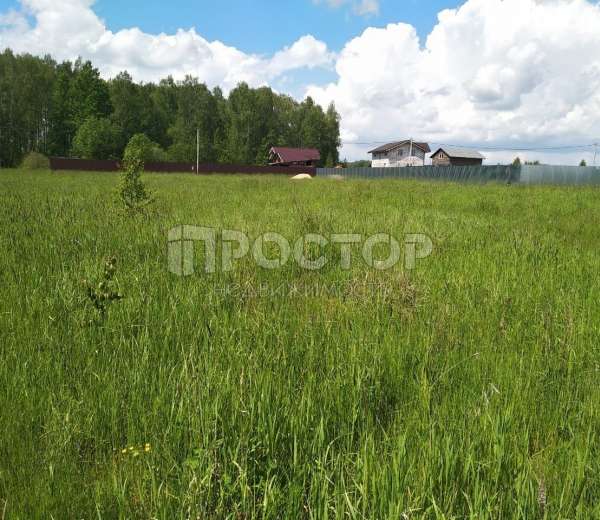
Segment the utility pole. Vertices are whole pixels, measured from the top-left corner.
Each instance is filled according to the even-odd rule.
[[[594,150],[595,150],[594,154],[594,158],[593,165],[595,168],[596,164],[596,160],[598,153],[598,151],[599,143],[595,143],[594,146]]]
[[[196,174],[199,174],[199,165],[200,145],[200,131],[198,127],[197,131],[196,140]]]

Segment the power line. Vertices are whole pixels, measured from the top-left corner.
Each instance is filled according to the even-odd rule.
[[[564,150],[579,150],[593,147],[593,144],[584,144],[580,145],[566,145],[562,146],[542,147],[517,147],[513,148],[507,147],[476,146],[474,147],[481,150],[498,151],[541,151]],[[453,146],[447,143],[431,143],[433,144],[445,146]],[[469,146],[455,145],[462,147],[467,147]]]
[[[598,143],[572,145],[541,147],[520,147],[482,146],[444,143],[432,141],[428,143],[440,146],[449,146],[465,148],[477,148],[478,150],[489,151],[538,151],[579,150],[597,147]],[[342,141],[342,145],[353,145],[366,146],[387,144],[394,141],[384,141],[358,142]],[[395,141],[400,143],[401,140]]]

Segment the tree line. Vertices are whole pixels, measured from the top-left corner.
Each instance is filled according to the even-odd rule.
[[[323,165],[334,166],[339,162],[340,118],[333,104],[325,111],[309,97],[301,103],[289,96],[276,93],[267,87],[253,88],[242,82],[226,96],[219,87],[211,89],[190,75],[180,82],[168,77],[157,83],[136,83],[126,71],[106,82],[90,61],[77,60],[58,63],[49,56],[41,58],[26,54],[16,55],[9,49],[0,54],[0,166],[17,166],[28,152],[35,151],[49,156],[76,157],[94,159],[120,159],[132,136],[146,135],[151,160],[195,161],[197,131],[199,136],[200,161],[265,165],[268,161],[268,152],[271,146],[307,147],[319,149]]]

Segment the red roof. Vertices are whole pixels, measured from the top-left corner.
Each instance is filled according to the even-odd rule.
[[[283,163],[314,161],[320,161],[320,152],[316,149],[293,148],[277,147],[273,147],[271,151],[278,155]]]

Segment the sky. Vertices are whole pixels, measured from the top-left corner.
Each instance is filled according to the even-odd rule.
[[[156,81],[170,74],[179,79],[191,73],[212,87],[219,85],[227,92],[243,80],[254,86],[266,85],[302,100],[308,94],[325,107],[333,101],[342,117],[342,156],[351,159],[367,158],[367,151],[378,143],[407,138],[430,142],[433,149],[442,144],[468,145],[482,151],[490,165],[516,157],[557,164],[577,164],[583,157],[591,164],[595,158],[592,143],[600,142],[600,8],[596,0],[267,0],[144,0],[0,0],[0,47],[38,55],[51,54],[57,59],[89,58],[107,79],[127,69],[137,81]],[[532,151],[520,151],[516,148],[538,148]]]

